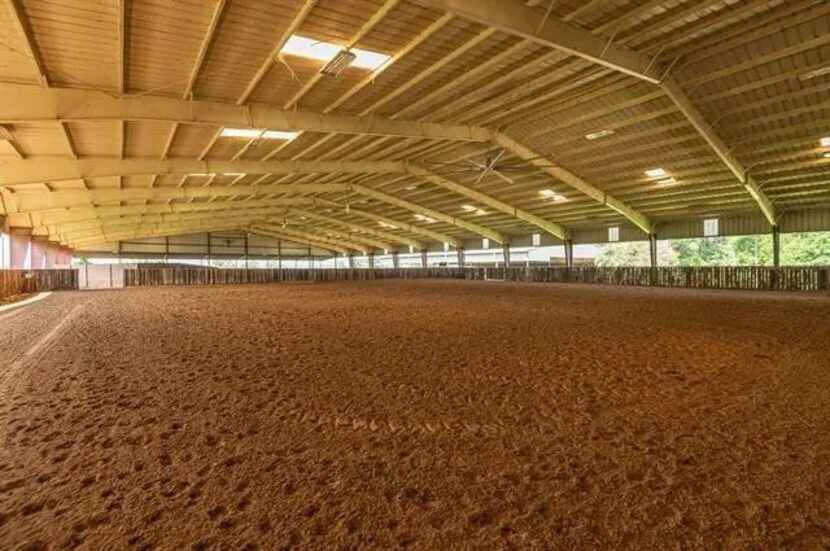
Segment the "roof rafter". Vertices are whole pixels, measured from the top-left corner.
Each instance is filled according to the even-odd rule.
[[[538,28],[538,15],[535,10],[516,5],[508,8],[496,0],[427,0],[432,6],[527,39],[561,50],[615,70],[660,86],[664,93],[670,98],[699,133],[755,200],[770,223],[776,225],[774,207],[759,185],[746,172],[676,82],[662,73],[662,68],[653,57],[623,48],[567,22],[549,18]]]
[[[35,67],[39,84],[43,87],[49,87],[49,79],[41,56],[34,39],[23,7],[20,0],[5,0],[12,23],[24,40],[25,46],[25,53],[31,60]]]
[[[198,51],[192,67],[188,81],[183,92],[182,97],[186,99],[191,97],[197,79],[207,54],[213,42],[217,28],[223,14],[227,0],[216,0],[213,12],[202,42]]]
[[[343,209],[347,214],[351,214],[399,228],[409,232],[417,234],[439,242],[444,242],[456,247],[460,246],[460,242],[455,238],[443,233],[438,232],[408,223],[352,207],[351,205],[345,205],[317,197],[313,199],[314,205],[320,205]]]
[[[26,85],[2,84],[0,90],[5,100],[0,106],[0,124],[50,121],[71,122],[92,122],[112,120],[174,122],[183,124],[290,131],[294,130],[351,134],[386,135],[431,139],[481,142],[490,138],[487,129],[470,126],[413,122],[370,117],[343,116],[300,111],[288,111],[260,105],[242,107],[220,102],[192,101],[154,96],[116,97],[101,92],[61,88],[41,89]]]
[[[442,212],[437,211],[362,185],[356,184],[350,184],[349,190],[410,211],[445,223],[459,227],[487,238],[499,243],[509,243],[509,239],[501,233],[484,226],[453,217]]]
[[[566,240],[570,238],[570,233],[568,229],[561,225],[547,220],[521,209],[515,207],[488,195],[453,181],[420,167],[410,167],[410,173],[419,178],[442,188],[455,192],[496,210],[509,215],[533,225],[561,240]]]
[[[735,176],[757,203],[769,223],[773,226],[777,225],[776,211],[773,204],[755,180],[747,171],[743,165],[732,155],[731,151],[688,98],[673,78],[667,78],[661,85],[663,89],[692,125],[724,164]]]
[[[613,197],[574,174],[533,151],[505,134],[499,132],[495,134],[495,142],[513,154],[557,179],[599,202],[606,205],[628,219],[643,231],[650,234],[654,231],[653,224],[646,216]]]
[[[247,220],[253,218],[260,218],[264,220],[278,212],[273,208],[262,208],[233,212],[217,212],[208,214],[204,212],[178,213],[168,214],[142,214],[123,217],[104,217],[97,219],[61,224],[59,228],[49,225],[35,226],[35,232],[42,232],[45,228],[51,235],[59,235],[62,240],[70,240],[91,231],[119,227],[123,227],[140,229],[148,225],[183,223],[191,221],[205,221],[215,220],[222,224],[228,220]]]
[[[661,79],[659,69],[648,56],[610,44],[609,40],[594,35],[577,26],[555,18],[547,18],[540,27],[540,18],[537,10],[516,4],[506,5],[502,0],[422,0],[426,4],[507,33],[517,35],[533,41],[568,53],[655,84],[659,83]]]
[[[389,232],[377,230],[367,226],[352,223],[344,220],[329,216],[322,215],[312,211],[291,207],[288,212],[297,213],[306,217],[328,223],[345,227],[357,233],[363,232],[371,236],[391,242],[407,245],[419,249],[423,249],[424,245],[422,242]]]
[[[198,175],[246,173],[250,174],[327,173],[373,173],[402,174],[406,172],[404,163],[387,161],[356,161],[350,162],[328,161],[230,161],[198,160],[178,158],[162,160],[147,158],[114,159],[107,157],[90,157],[76,160],[62,157],[38,157],[25,160],[9,160],[0,165],[0,186],[7,186],[36,183],[106,177],[164,174]]]
[[[361,40],[387,15],[399,4],[401,0],[386,0],[382,7],[375,12],[370,18],[347,43],[344,48],[347,51],[354,47]],[[284,108],[290,109],[296,106],[302,98],[306,96],[323,77],[323,73],[318,71],[285,103]]]
[[[312,225],[307,221],[307,217],[303,215],[299,215],[293,219],[301,219],[303,229],[307,231],[312,230],[323,233],[328,240],[332,238],[359,244],[366,250],[376,250],[374,249],[387,250],[395,248],[387,242],[353,232],[344,233],[343,229],[336,229],[329,226]],[[283,218],[283,221],[287,221],[292,217],[292,213],[288,211]],[[278,222],[272,219],[271,221]]]
[[[16,202],[17,212],[38,212],[71,207],[79,207],[121,201],[144,200],[185,200],[195,197],[201,198],[217,196],[232,196],[242,192],[250,195],[259,196],[277,193],[287,193],[308,194],[349,191],[351,185],[345,184],[332,183],[328,184],[304,184],[298,185],[288,184],[252,186],[177,187],[133,188],[108,188],[87,190],[31,191],[9,194]]]
[[[268,236],[292,240],[301,239],[307,242],[317,243],[326,245],[326,249],[333,250],[346,254],[351,250],[357,251],[366,254],[369,250],[366,245],[360,244],[345,240],[322,235],[304,230],[299,230],[269,223],[263,223],[250,226],[250,231]],[[331,248],[336,246],[336,250]]]
[[[42,226],[55,226],[69,223],[143,215],[205,212],[238,211],[255,208],[284,208],[290,206],[309,206],[317,204],[317,200],[311,197],[293,197],[264,200],[252,200],[243,202],[231,201],[225,201],[206,203],[186,203],[152,204],[121,206],[96,206],[88,205],[62,208],[58,210],[40,211],[8,214],[10,225],[17,227]]]
[[[277,41],[262,64],[241,95],[236,102],[237,106],[245,104],[260,82],[271,69],[279,55],[285,44],[294,32],[300,27],[316,4],[318,0],[304,0],[303,4],[289,25]]]
[[[226,224],[219,224],[208,222],[189,223],[177,224],[162,226],[158,226],[153,229],[121,231],[107,234],[99,231],[100,235],[90,237],[67,242],[74,248],[82,248],[92,245],[110,243],[121,240],[140,238],[157,237],[177,235],[202,231],[218,231],[239,229],[239,222],[230,222]]]

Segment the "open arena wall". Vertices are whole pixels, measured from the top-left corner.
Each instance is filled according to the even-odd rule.
[[[612,285],[690,288],[799,291],[820,291],[830,289],[830,269],[811,267],[772,268],[768,267],[676,267],[654,268],[632,267],[580,267],[576,268],[554,267],[516,267],[512,268],[454,268],[354,269],[312,270],[173,268],[139,268],[125,271],[125,286],[134,286],[266,283],[285,281],[334,281],[392,279],[439,278],[474,280],[499,280],[529,282],[579,283]]]
[[[177,267],[173,268],[132,268],[123,270],[123,287],[183,285],[260,284],[294,281],[343,281],[389,279],[426,279],[495,280],[545,283],[576,283],[627,286],[642,286],[711,289],[794,291],[830,291],[830,267],[670,267],[656,268],[634,267],[575,267],[448,268],[356,269],[223,269],[200,267]],[[79,270],[0,270],[0,300],[10,296],[41,291],[81,289]]]
[[[68,269],[51,270],[41,269],[39,270],[0,270],[0,300],[11,296],[45,291],[62,290],[72,290],[78,288],[78,270]]]

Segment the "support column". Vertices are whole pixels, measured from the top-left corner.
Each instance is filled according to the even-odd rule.
[[[73,252],[71,248],[62,245],[59,249],[59,265],[67,267],[71,267],[72,261],[72,254]]]
[[[47,267],[47,257],[48,237],[44,236],[33,236],[31,239],[31,244],[30,261],[29,265],[31,269],[43,269]]]
[[[282,278],[282,241],[278,239],[277,243],[278,257],[278,278],[281,282]]]
[[[651,268],[657,268],[658,264],[657,245],[658,239],[657,235],[652,233],[653,234],[649,234],[650,263]]]
[[[45,265],[46,269],[54,269],[58,263],[58,254],[60,246],[58,242],[48,241],[46,249],[46,261]]]
[[[348,256],[348,268],[350,269],[354,269],[354,257],[352,253],[349,253]]]
[[[10,228],[9,232],[10,238],[10,260],[12,269],[26,269],[30,264],[28,263],[31,241],[31,228]]]
[[[564,242],[566,268],[573,269],[574,265],[574,245],[572,240],[570,238]]]
[[[249,280],[249,247],[248,234],[247,231],[244,235],[244,264],[246,272],[246,282],[250,281]]]
[[[511,264],[510,250],[510,246],[509,243],[505,243],[504,245],[503,243],[503,249],[504,267],[506,268],[510,268]]]
[[[773,263],[776,268],[780,267],[780,231],[777,225],[772,227],[773,245]]]
[[[460,269],[463,269],[465,266],[465,251],[463,247],[459,247],[456,249],[457,257],[457,262]]]
[[[368,255],[368,261],[369,267],[370,269],[374,269],[375,265],[374,258],[374,252],[370,252]]]
[[[395,269],[399,269],[399,252],[396,250],[392,252],[392,256],[393,268]]]
[[[422,268],[427,268],[428,266],[428,252],[426,249],[421,251],[421,262]]]

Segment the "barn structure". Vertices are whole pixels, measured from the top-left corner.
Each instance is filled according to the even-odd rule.
[[[827,356],[829,267],[781,267],[782,234],[830,231],[830,2],[811,0],[4,0],[0,9],[0,226],[6,235],[0,297],[89,287],[139,287],[102,293],[60,292],[0,317],[0,440],[0,548],[228,547],[613,548],[701,547],[830,547],[830,478],[820,466],[830,458]],[[771,235],[772,266],[679,269],[658,266],[660,240],[737,235]],[[648,242],[649,265],[607,269],[574,266],[574,246],[615,242]],[[516,261],[517,249],[562,246],[561,266],[536,267]],[[573,283],[718,288],[717,292],[582,286]],[[491,268],[471,267],[468,254],[494,250]],[[721,289],[804,291],[807,295],[746,295]],[[77,262],[112,259],[104,269]]]

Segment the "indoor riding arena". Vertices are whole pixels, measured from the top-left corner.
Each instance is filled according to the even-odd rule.
[[[473,550],[830,549],[830,5],[818,0],[0,0],[0,550],[359,549]]]

